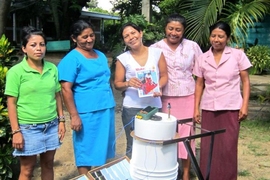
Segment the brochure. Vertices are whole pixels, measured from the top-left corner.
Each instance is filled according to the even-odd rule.
[[[142,84],[141,88],[138,88],[138,93],[139,97],[142,97],[153,96],[154,92],[160,92],[159,85],[159,79],[157,75],[157,72],[153,69],[149,70],[149,69],[145,70],[140,70],[136,71],[136,77],[140,80]]]

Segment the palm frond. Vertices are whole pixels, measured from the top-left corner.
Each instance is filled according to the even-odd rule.
[[[247,36],[247,29],[250,27],[254,27],[255,23],[261,20],[269,10],[270,2],[269,0],[255,0],[250,2],[244,3],[233,4],[228,2],[224,8],[222,12],[222,14],[225,18],[220,19],[222,20],[229,23],[231,27],[232,31],[232,36],[231,40],[232,42],[244,47],[246,46],[245,40]]]
[[[186,18],[187,22],[186,37],[195,41],[199,44],[203,46],[207,46],[209,39],[209,27],[217,21],[218,14],[221,12],[223,7],[225,3],[225,0],[203,0],[205,1],[199,0],[185,0],[181,2],[183,6],[179,8],[187,13],[183,14]]]

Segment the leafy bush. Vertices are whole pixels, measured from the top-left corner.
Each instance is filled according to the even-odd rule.
[[[8,117],[7,109],[5,105],[6,104],[3,92],[4,91],[5,83],[5,76],[8,69],[7,67],[4,67],[0,65],[0,87],[1,92],[0,97],[0,179],[7,179],[12,178],[13,174],[11,167],[13,163],[17,162],[15,158],[12,155],[13,148],[12,147],[12,136],[10,135],[11,129]]]
[[[0,179],[2,180],[11,179],[13,175],[13,172],[11,166],[17,162],[16,158],[13,157],[12,152],[13,151],[12,144],[12,137],[10,133],[11,129],[8,117],[7,109],[6,104],[6,97],[4,96],[5,82],[6,72],[8,71],[8,67],[12,67],[12,63],[19,59],[11,57],[12,53],[13,53],[14,49],[9,43],[7,38],[3,35],[0,40]]]
[[[19,58],[17,57],[19,56],[14,55],[15,51],[15,47],[13,46],[11,46],[10,42],[7,40],[9,39],[3,34],[0,39],[0,65],[6,66],[6,67],[10,68],[13,64],[17,62]]]
[[[255,45],[257,46],[253,46],[247,49],[246,54],[247,56],[251,62],[253,66],[250,70],[250,74],[263,74],[261,73],[265,70],[269,70],[270,68],[270,47],[261,45]]]

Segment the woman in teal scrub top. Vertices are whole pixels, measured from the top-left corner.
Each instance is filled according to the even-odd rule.
[[[95,34],[92,26],[90,23],[83,20],[79,20],[72,25],[71,30],[71,36],[72,40],[77,46],[67,54],[60,62],[58,66],[59,74],[59,78],[62,88],[63,98],[66,106],[71,118],[71,128],[73,131],[73,143],[76,166],[77,166],[79,174],[86,174],[91,168],[91,166],[99,166],[105,164],[108,158],[113,158],[115,154],[115,149],[114,145],[115,137],[115,114],[114,109],[115,103],[112,90],[110,84],[110,71],[108,65],[108,61],[105,55],[101,52],[93,48],[95,41]]]

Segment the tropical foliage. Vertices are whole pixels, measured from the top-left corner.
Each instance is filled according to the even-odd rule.
[[[13,56],[15,48],[13,46],[12,47],[10,43],[4,34],[3,34],[0,39],[0,65],[10,67],[17,61],[18,61],[18,57],[14,55]]]
[[[14,49],[10,44],[4,34],[1,38],[0,41],[0,179],[3,180],[11,179],[13,175],[13,172],[11,167],[12,165],[13,164],[17,162],[16,160],[17,159],[12,156],[12,151],[13,151],[11,139],[12,138],[10,133],[11,129],[8,117],[6,105],[6,99],[4,95],[5,83],[5,79],[8,68],[6,65],[11,66],[11,55],[14,50]]]
[[[50,7],[52,14],[53,17],[56,34],[56,38],[57,40],[62,39],[69,39],[69,30],[72,23],[79,18],[81,11],[82,7],[86,5],[87,1],[88,0],[76,0],[78,1],[72,0],[48,0],[46,5]],[[41,0],[37,1],[36,0],[36,4],[42,3],[38,1],[40,1]]]
[[[250,70],[250,74],[260,74],[265,70],[270,70],[270,48],[269,46],[257,45],[255,46],[253,46],[247,49],[246,54],[251,62],[253,66],[252,67]]]
[[[245,46],[245,38],[248,26],[253,26],[255,22],[262,20],[265,15],[270,11],[270,0],[203,0],[182,0],[178,2],[178,4],[176,0],[165,0],[160,3],[161,12],[168,14],[175,12],[180,13],[186,17],[187,21],[187,25],[186,37],[193,40],[197,42],[202,46],[208,46],[209,27],[217,21],[223,20],[231,25],[232,29],[232,41],[240,46]],[[174,3],[176,4],[171,8]]]
[[[209,27],[217,21],[218,15],[222,13],[221,12],[225,4],[225,0],[203,0],[205,1],[197,0],[182,0],[178,5],[179,10],[176,12],[180,12],[183,16],[185,16],[187,21],[186,36],[189,39],[191,39],[197,42],[201,45],[207,45],[209,40]],[[162,10],[169,8],[163,3]]]
[[[258,22],[262,20],[266,13],[269,13],[270,8],[270,1],[268,0],[255,0],[251,1],[240,1],[236,4],[229,2],[227,2],[225,7],[223,11],[222,12],[222,16],[225,17],[220,19],[226,21],[224,22],[229,22],[230,25],[233,33],[231,38],[232,42],[233,42],[239,45],[238,46],[242,45],[242,47],[246,48],[246,44],[245,40],[247,36],[247,31],[249,27],[254,27],[254,22]]]
[[[56,34],[56,40],[63,39],[69,39],[69,28],[72,23],[79,18],[81,11],[82,7],[87,5],[88,0],[11,0],[6,1],[0,1],[0,35],[4,34],[5,23],[7,18],[9,14],[16,12],[16,18],[17,16],[16,22],[17,24],[26,25],[33,23],[34,25],[36,22],[36,18],[38,17],[40,21],[36,24],[40,23],[40,26],[46,28],[52,28],[48,31],[48,35],[50,31]],[[53,21],[53,24],[49,23]],[[53,26],[53,28],[50,27]]]
[[[122,18],[126,17],[130,15],[141,14],[142,10],[142,1],[144,0],[116,0],[113,5],[114,5],[113,11],[115,11],[119,12],[119,13]],[[149,2],[151,5],[151,7],[158,6],[159,2],[162,2],[159,0],[149,0]],[[155,14],[151,14],[155,16],[156,15],[154,11],[153,12],[151,12]]]
[[[87,4],[89,8],[93,8],[98,7],[98,1],[96,0],[92,0],[88,2],[87,3]]]
[[[13,151],[10,132],[11,132],[11,130],[9,122],[7,115],[7,110],[4,105],[5,105],[5,101],[4,103],[2,97],[0,97],[0,179],[2,179],[4,180],[12,178],[13,174],[11,166],[13,163],[17,162],[15,158],[13,157],[12,152]],[[2,81],[0,84],[1,90],[6,86],[2,86],[3,80],[3,78],[5,75],[6,68],[5,68],[0,65],[0,81]]]

